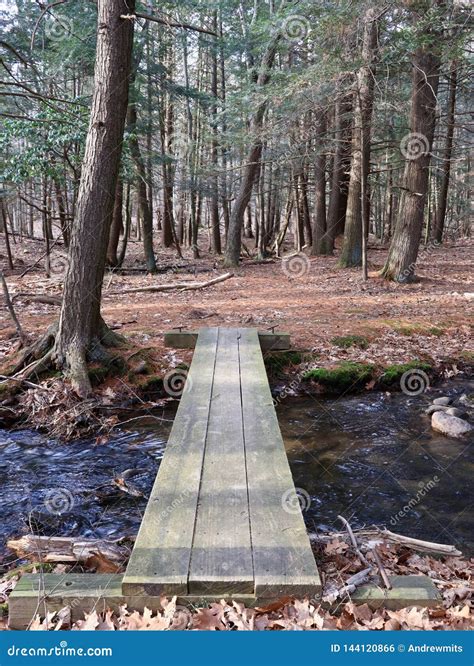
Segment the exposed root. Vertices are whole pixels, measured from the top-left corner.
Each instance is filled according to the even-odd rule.
[[[61,370],[70,381],[73,389],[79,397],[86,397],[91,394],[92,388],[87,365],[88,361],[99,363],[110,364],[113,358],[106,348],[126,346],[126,338],[114,332],[101,319],[101,327],[100,334],[87,348],[78,342],[67,349],[65,354],[58,351],[58,337],[59,325],[57,321],[49,327],[44,335],[40,337],[37,341],[25,349],[15,366],[4,373],[16,380],[24,381],[32,377],[38,377],[54,369]]]

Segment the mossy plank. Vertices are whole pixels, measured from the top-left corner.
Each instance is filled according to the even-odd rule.
[[[248,486],[256,596],[269,596],[274,597],[289,594],[300,596],[316,596],[320,590],[320,580],[296,493],[275,411],[256,331],[249,329],[240,329],[239,351],[240,355],[243,424],[247,465]]]
[[[238,338],[238,329],[219,328],[213,384],[199,499],[194,532],[188,589],[189,594],[212,594],[253,593],[254,583],[246,475],[246,466],[243,433]]]
[[[355,603],[360,604],[367,603],[370,607],[374,609],[382,606],[390,610],[396,610],[410,606],[429,607],[435,607],[442,604],[442,598],[438,590],[433,582],[428,576],[420,575],[408,575],[392,576],[388,578],[393,589],[388,590],[381,585],[370,584],[361,586],[351,595],[351,600]]]
[[[139,532],[123,582],[123,594],[186,594],[197,505],[198,501],[213,382],[218,333],[218,328],[209,328],[201,331],[178,410],[162,461],[149,499]]]

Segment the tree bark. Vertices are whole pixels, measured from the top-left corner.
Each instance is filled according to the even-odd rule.
[[[263,143],[260,135],[263,124],[263,120],[267,107],[268,101],[264,100],[258,107],[251,119],[249,133],[252,139],[252,143],[247,156],[239,191],[232,209],[229,224],[224,266],[238,266],[240,260],[241,238],[245,211],[251,199],[254,183],[259,172]],[[271,40],[263,56],[259,74],[256,78],[256,88],[263,88],[270,80],[270,72],[273,65],[281,35],[280,31],[277,31]]]
[[[440,59],[436,52],[439,36],[430,28],[426,28],[420,36],[421,45],[417,47],[413,57],[412,90],[410,126],[410,134],[406,138],[406,160],[394,232],[390,246],[387,261],[381,273],[386,278],[401,282],[412,282],[415,277],[415,268],[423,224],[424,212],[428,189],[429,167],[436,120],[436,98],[438,87]]]
[[[212,60],[211,67],[211,94],[213,98],[212,107],[212,133],[211,156],[212,167],[214,172],[212,176],[211,218],[212,238],[212,247],[214,254],[222,254],[219,218],[219,185],[218,164],[218,122],[217,118],[218,110],[218,59],[217,44],[213,44],[211,48],[212,52],[211,56]],[[218,23],[218,19],[217,10],[214,10],[213,28],[217,35]]]
[[[107,265],[113,267],[117,267],[119,263],[117,252],[120,236],[123,231],[123,183],[119,176],[117,182],[112,220],[107,250]]]
[[[142,156],[136,131],[137,119],[137,111],[135,103],[130,103],[127,114],[127,119],[130,130],[130,150],[137,174],[138,180],[137,186],[138,204],[142,228],[142,236],[145,259],[148,272],[155,273],[157,269],[153,245],[153,214],[151,204],[148,197],[147,184],[147,174],[144,161]]]
[[[124,11],[123,4],[114,0],[99,0],[96,57],[92,105],[81,176],[76,215],[71,233],[68,268],[65,279],[63,300],[53,356],[56,363],[69,377],[73,387],[80,396],[86,395],[92,391],[86,364],[87,358],[97,357],[104,337],[104,323],[100,315],[100,306],[109,230],[113,211],[127,105],[134,27],[133,20],[119,18]],[[127,11],[134,12],[134,0],[128,0]]]
[[[337,99],[335,106],[335,139],[336,143],[334,155],[327,218],[327,238],[326,242],[327,250],[333,252],[335,239],[339,235],[344,233],[350,173],[352,130],[352,101],[351,96],[346,94]]]
[[[448,107],[447,114],[447,132],[444,150],[442,155],[441,176],[440,195],[438,205],[436,212],[433,233],[433,238],[438,243],[442,243],[443,234],[445,223],[450,176],[455,118],[456,95],[457,79],[457,64],[454,60],[451,65],[449,79]]]
[[[323,145],[324,136],[326,129],[326,118],[322,109],[318,111],[319,115],[316,128],[317,151],[318,151],[315,162],[315,194],[313,232],[312,237],[312,248],[311,253],[313,256],[320,255],[332,254],[332,244],[327,242],[326,195],[326,156]]]
[[[374,64],[377,46],[378,24],[377,9],[371,8],[366,13],[364,19],[364,31],[362,47],[362,59],[363,65],[357,72],[354,95],[354,124],[352,136],[352,156],[345,225],[344,241],[339,264],[344,267],[360,266],[362,262],[362,231],[363,227],[362,218],[365,208],[361,198],[367,194],[368,175],[370,152],[370,143],[374,85]]]

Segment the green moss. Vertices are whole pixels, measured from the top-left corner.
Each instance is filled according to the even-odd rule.
[[[360,388],[366,384],[373,376],[375,370],[375,366],[371,364],[343,361],[335,367],[330,369],[324,368],[317,368],[310,370],[304,374],[303,379],[315,381],[323,386],[331,392],[340,392]]]
[[[126,363],[123,358],[119,356],[116,356],[105,362],[90,364],[88,368],[88,374],[92,385],[95,386],[99,385],[104,382],[107,378],[124,375],[127,371],[128,368]]]
[[[439,337],[443,335],[444,333],[444,329],[439,327],[433,326],[428,329],[428,331],[431,335]]]
[[[417,331],[416,327],[407,325],[403,325],[405,326],[398,326],[394,328],[395,331],[401,335],[407,336],[411,336],[413,334],[417,332]]]
[[[163,384],[163,378],[154,374],[153,376],[147,376],[144,381],[139,383],[140,390],[147,394],[150,393],[161,393],[164,391]]]
[[[349,335],[345,336],[339,336],[335,337],[330,341],[336,346],[345,349],[352,347],[357,347],[361,349],[365,349],[369,346],[369,341],[365,337],[357,335]]]
[[[436,336],[438,337],[444,334],[445,330],[439,326],[432,326],[417,322],[405,324],[401,324],[386,322],[390,324],[394,331],[401,335],[410,336],[415,334],[429,336]]]
[[[430,371],[432,367],[429,363],[416,359],[412,361],[404,364],[398,364],[390,365],[386,367],[383,374],[380,379],[381,383],[388,385],[398,382],[405,372],[416,369],[426,372]]]
[[[264,359],[266,369],[268,374],[273,376],[277,376],[281,374],[286,367],[293,365],[298,365],[303,361],[303,356],[300,352],[292,351],[286,351],[282,352],[274,352],[265,354]]]

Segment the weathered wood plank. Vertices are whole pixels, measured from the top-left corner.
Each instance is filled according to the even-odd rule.
[[[216,328],[201,330],[187,379],[186,389],[183,393],[163,459],[152,490],[141,526],[123,582],[123,593],[128,595],[145,594],[153,595],[166,594],[186,594],[193,534],[200,484],[213,381],[218,332]]]
[[[320,580],[303,519],[295,494],[295,489],[275,411],[256,331],[249,329],[240,329],[240,358],[244,435],[247,465],[249,501],[256,596],[299,595],[317,595],[320,590]],[[287,497],[296,500],[296,510],[293,502],[285,503]]]
[[[145,607],[154,611],[161,609],[160,597],[146,596],[124,596],[121,589],[122,574],[25,574],[18,582],[9,599],[9,625],[11,629],[24,630],[38,614],[43,619],[47,612],[59,611],[65,607],[71,608],[71,618],[73,622],[83,619],[85,613],[95,609],[99,614],[109,608],[117,612],[125,603],[129,610],[143,611]],[[386,590],[380,585],[373,584],[360,587],[350,597],[355,604],[367,604],[372,608],[384,607],[393,610],[411,606],[437,607],[443,603],[438,590],[429,577],[421,575],[389,576],[392,590]],[[187,596],[178,599],[178,603],[194,608],[219,601],[221,596]],[[274,599],[261,598],[250,595],[235,595],[234,600],[244,603],[248,607],[257,605],[264,606]],[[330,604],[322,604],[327,608],[331,608]]]
[[[177,349],[194,349],[198,336],[198,331],[176,331],[165,332],[164,337],[165,346]],[[281,351],[290,349],[290,335],[286,333],[281,333],[259,332],[258,335],[262,351]]]
[[[238,333],[237,329],[219,329],[217,353],[201,485],[192,551],[188,590],[190,594],[218,594],[253,593],[254,585],[248,505],[247,483],[241,407]]]

